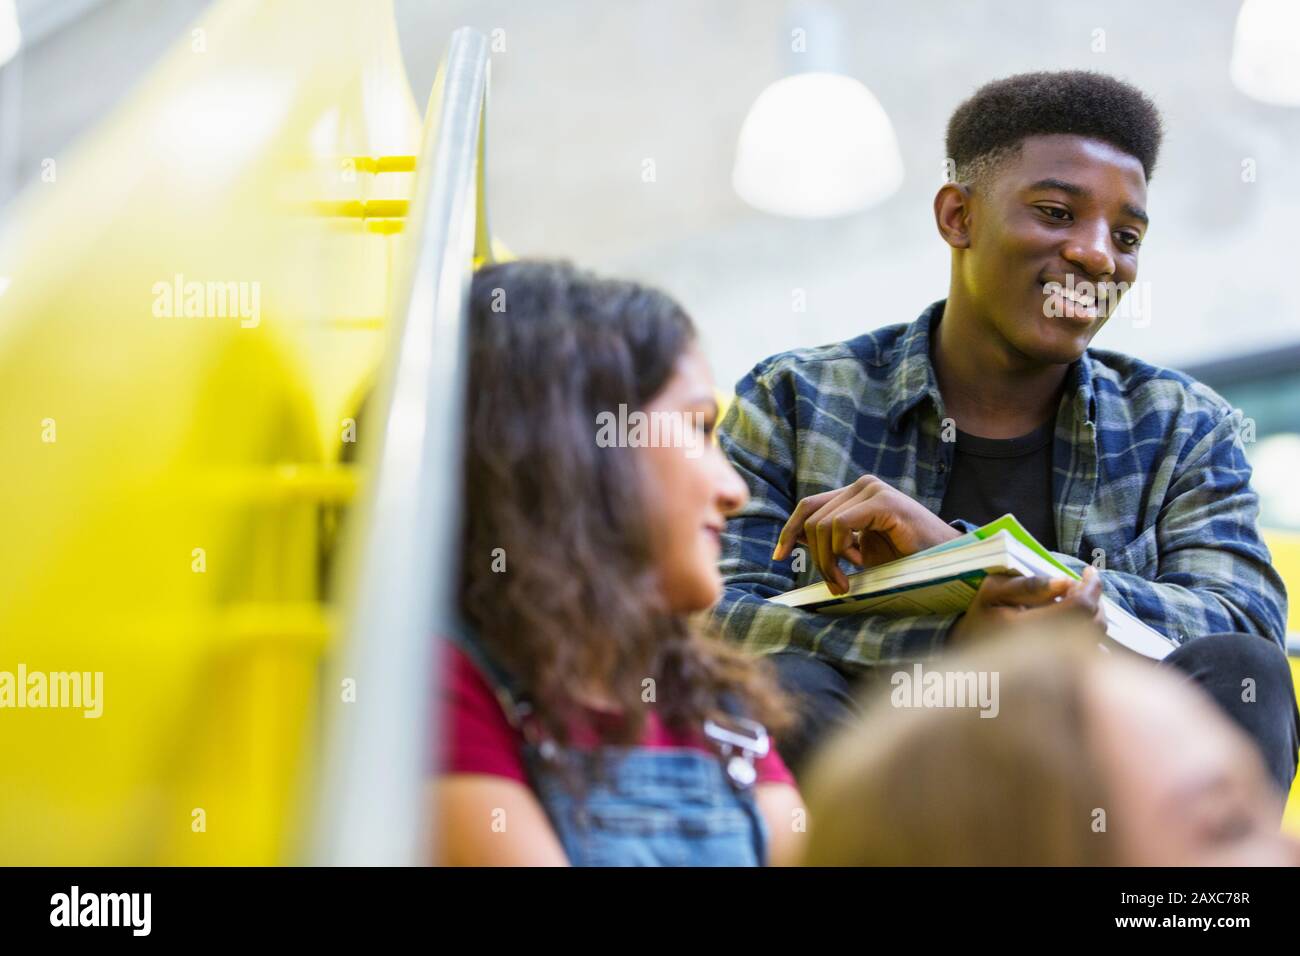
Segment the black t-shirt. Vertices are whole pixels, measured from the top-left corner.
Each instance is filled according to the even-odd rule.
[[[961,518],[980,526],[1010,512],[1048,550],[1057,550],[1057,541],[1052,492],[1052,446],[1055,424],[1054,418],[1028,434],[1010,439],[993,439],[970,435],[958,430],[954,457],[940,516],[946,522]]]

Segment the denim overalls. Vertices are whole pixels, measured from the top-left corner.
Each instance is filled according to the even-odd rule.
[[[491,659],[476,637],[465,634],[454,639],[492,686],[511,724],[524,735],[522,754],[533,789],[542,804],[572,866],[757,866],[766,864],[767,829],[754,801],[754,759],[767,754],[770,742],[762,726],[736,717],[734,729],[706,722],[705,735],[718,749],[715,753],[684,748],[605,747],[603,766],[596,773],[595,751],[559,747],[551,740],[539,739],[536,725],[526,719],[531,710],[517,683]],[[576,768],[579,785],[575,796],[562,773],[564,761]]]

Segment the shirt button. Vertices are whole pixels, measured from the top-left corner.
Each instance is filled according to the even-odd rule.
[[[937,469],[940,474],[946,473],[947,467],[946,462],[940,461],[937,466]]]

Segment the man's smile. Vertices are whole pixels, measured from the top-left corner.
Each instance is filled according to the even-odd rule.
[[[1068,319],[1071,323],[1088,324],[1096,320],[1101,313],[1096,295],[1071,283],[1063,283],[1056,280],[1048,280],[1039,284],[1045,299],[1043,309],[1045,316]]]

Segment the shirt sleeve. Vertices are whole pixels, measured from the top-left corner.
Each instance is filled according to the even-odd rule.
[[[712,623],[717,632],[755,652],[765,653],[786,649],[798,650],[843,665],[860,668],[925,659],[944,646],[957,614],[939,614],[892,618],[869,614],[833,617],[771,603],[766,599],[790,590],[797,584],[794,562],[803,549],[778,564],[771,557],[781,530],[796,506],[796,447],[795,406],[814,397],[800,394],[788,375],[772,381],[760,367],[743,378],[719,430],[719,444],[749,488],[750,498],[746,505],[728,520],[723,534],[720,567],[724,581],[724,594],[712,612]]]
[[[1285,646],[1286,590],[1257,531],[1258,499],[1250,484],[1251,471],[1241,444],[1242,412],[1230,409],[1202,433],[1176,468],[1156,525],[1131,545],[1118,561],[1132,570],[1110,568],[1101,572],[1104,592],[1135,616],[1180,643],[1206,635],[1229,632],[1255,633]],[[1081,571],[1085,562],[1070,556],[1056,556],[1074,570]]]
[[[491,687],[468,657],[448,641],[443,661],[442,693],[444,745],[440,771],[445,774],[481,774],[503,777],[528,785],[521,752],[521,738],[509,722]]]

